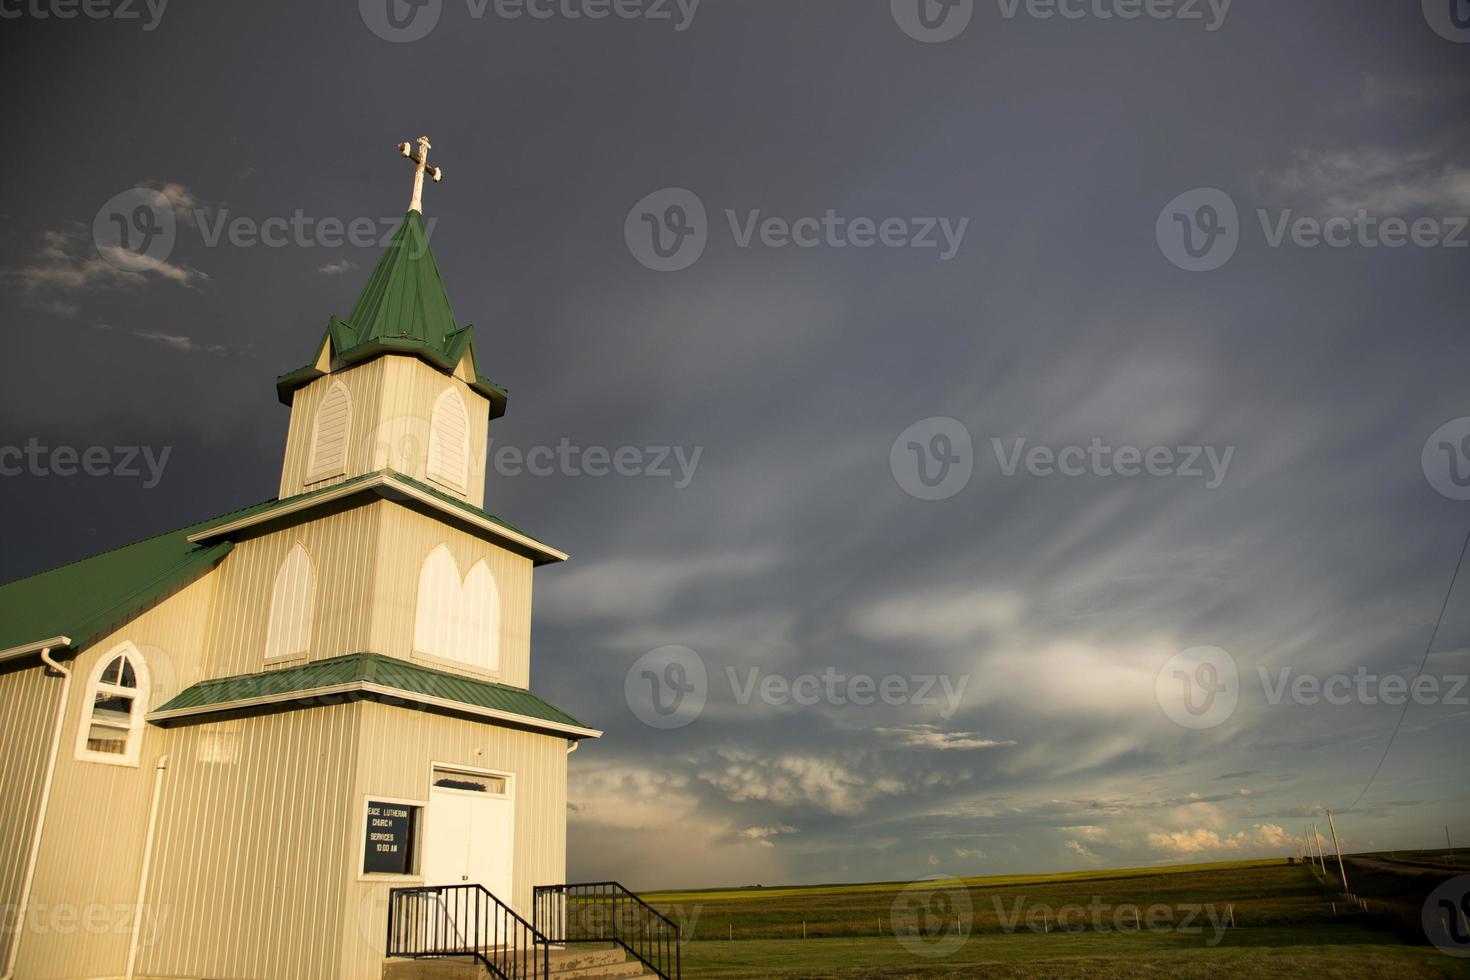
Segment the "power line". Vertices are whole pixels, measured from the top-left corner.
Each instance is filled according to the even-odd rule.
[[[1470,532],[1467,532],[1457,563],[1419,669],[1409,687],[1411,691],[1424,671],[1433,648],[1467,553],[1470,549]],[[1349,808],[1354,809],[1373,784],[1383,765],[1406,717],[1412,699],[1406,698],[1398,720],[1380,759],[1367,783]]]

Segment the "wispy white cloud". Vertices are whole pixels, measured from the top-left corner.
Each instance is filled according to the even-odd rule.
[[[703,776],[703,780],[720,791],[730,802],[760,801],[787,807],[809,807],[833,814],[855,815],[861,813],[877,798],[902,794],[905,788],[902,780],[872,772],[871,768],[836,759],[795,753],[766,758],[748,752],[726,751],[721,753],[720,764]]]
[[[149,181],[146,185],[157,188],[171,203],[176,217],[179,221],[190,227],[197,227],[199,216],[213,217],[216,205],[202,200],[191,190],[183,184],[176,182]]]
[[[188,287],[209,278],[205,273],[182,264],[164,261],[137,272],[129,271],[107,260],[104,253],[110,249],[122,252],[115,246],[95,246],[84,226],[74,223],[64,228],[43,232],[41,245],[30,264],[6,272],[14,277],[26,291],[54,299],[54,294],[134,288],[154,277]]]
[[[1080,857],[1090,860],[1096,860],[1097,856],[1078,840],[1073,839],[1065,842],[1065,848]]]
[[[738,832],[736,836],[741,839],[754,842],[763,847],[775,847],[772,838],[782,835],[798,834],[797,828],[786,825],[768,827],[747,827]]]
[[[878,727],[872,731],[904,747],[932,749],[941,751],[952,750],[976,750],[1015,746],[1016,741],[988,739],[971,732],[947,732],[934,725],[926,724],[917,724],[909,726],[892,728]]]
[[[887,641],[922,639],[937,644],[959,644],[973,639],[989,631],[1009,627],[1017,622],[1024,610],[1023,598],[1013,593],[966,589],[918,591],[890,596],[857,611],[853,625],[856,632],[870,638]]]
[[[1391,148],[1376,146],[1362,146],[1349,148],[1301,150],[1290,164],[1268,175],[1269,182],[1281,194],[1303,198],[1303,204],[1328,214],[1349,216],[1361,209],[1371,214],[1400,216],[1417,215],[1448,216],[1470,214],[1470,167],[1443,148]]]
[[[1255,852],[1289,850],[1294,844],[1295,838],[1280,825],[1262,823],[1256,825],[1249,830],[1228,834],[1209,828],[1201,827],[1179,830],[1150,832],[1147,839],[1150,847],[1170,857],[1194,857],[1223,854],[1247,850]]]
[[[322,274],[327,275],[337,275],[345,273],[356,268],[356,264],[349,260],[344,258],[336,262],[329,262],[318,267],[317,271]]]
[[[179,351],[216,353],[223,352],[226,348],[221,345],[201,344],[191,337],[158,331],[116,328],[108,324],[95,324],[96,329],[121,332],[148,341],[161,344]]]

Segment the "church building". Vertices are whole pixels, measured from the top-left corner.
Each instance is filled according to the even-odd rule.
[[[221,980],[359,980],[383,976],[387,953],[443,955],[455,947],[434,931],[452,932],[485,976],[541,976],[545,969],[493,967],[494,957],[523,942],[543,961],[546,935],[565,926],[539,915],[540,886],[566,889],[567,754],[601,733],[530,691],[532,573],[569,556],[485,511],[487,429],[506,412],[507,393],[486,377],[485,340],[455,318],[429,243],[419,204],[429,146],[399,147],[416,164],[413,203],[345,320],[333,317],[305,365],[277,379],[276,389],[291,415],[277,498],[0,586],[0,875],[0,978],[217,978]]]

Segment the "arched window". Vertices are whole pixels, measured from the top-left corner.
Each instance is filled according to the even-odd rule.
[[[296,543],[278,570],[272,593],[266,643],[265,657],[266,661],[303,657],[309,651],[314,598],[313,592],[314,576],[310,556],[301,544]]]
[[[494,673],[499,671],[500,602],[495,581],[486,563],[480,560],[470,571],[466,577],[462,594],[463,605],[462,610],[463,636],[460,659],[474,667]]]
[[[490,673],[499,672],[500,601],[496,584],[487,564],[480,560],[461,581],[456,562],[446,546],[440,544],[426,559],[421,572],[418,590],[414,648],[419,654],[463,664]]]
[[[469,428],[467,412],[462,398],[457,390],[452,387],[443,392],[436,401],[432,415],[429,439],[427,473],[429,479],[462,494],[466,492],[468,480]]]
[[[80,760],[137,766],[149,690],[149,680],[145,660],[131,643],[126,643],[101,658],[89,681],[85,694],[75,756]]]
[[[347,445],[352,413],[351,397],[346,386],[339,381],[333,381],[316,415],[311,442],[306,480],[307,485],[345,474]]]

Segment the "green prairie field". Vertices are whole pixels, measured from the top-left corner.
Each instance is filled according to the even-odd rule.
[[[1060,980],[1099,978],[1110,980],[1138,977],[1235,978],[1311,977],[1323,980],[1414,980],[1470,977],[1470,961],[1454,959],[1431,948],[1400,945],[1393,934],[1347,926],[1325,926],[1318,929],[1242,929],[1231,934],[1216,948],[1183,937],[1135,934],[1060,933],[974,936],[954,954],[930,959],[915,955],[893,939],[762,940],[693,942],[684,946],[683,965],[685,977],[751,980],[758,978],[946,978],[973,977]]]
[[[684,932],[683,963],[686,976],[725,978],[943,977],[1069,978],[1082,977],[1253,977],[1374,978],[1470,977],[1470,959],[1455,958],[1424,943],[1412,929],[1422,894],[1457,871],[1365,857],[1349,859],[1348,872],[1369,907],[1344,900],[1334,866],[1329,877],[1279,859],[1055,874],[995,876],[921,882],[658,892],[642,896],[681,925]]]

